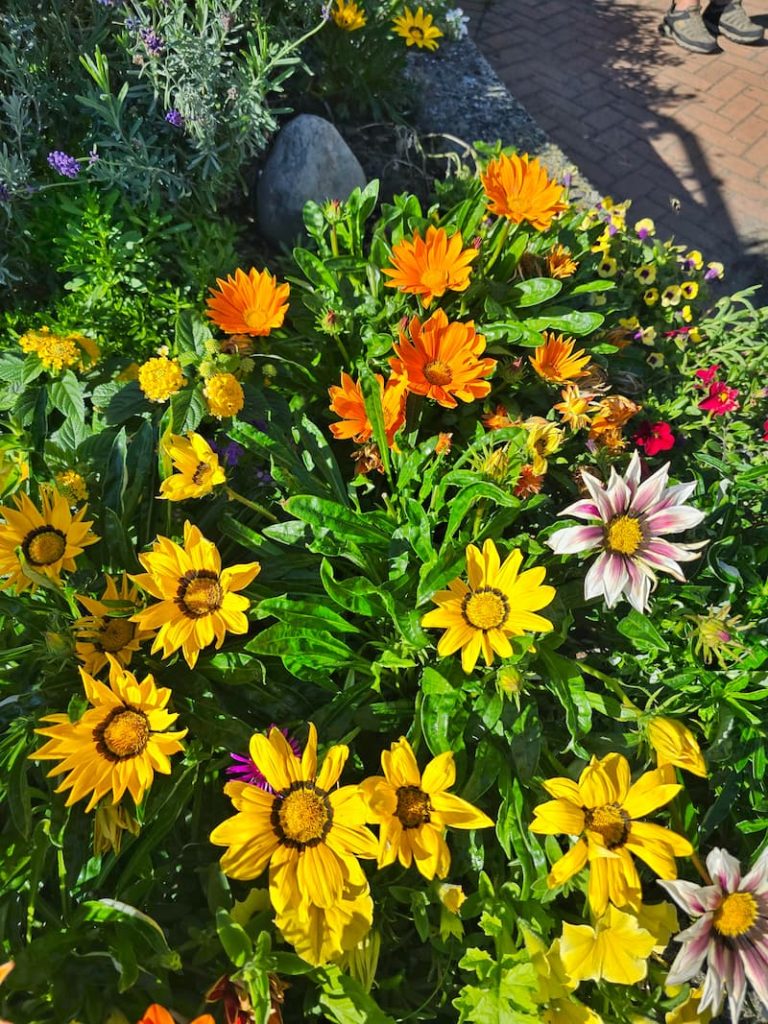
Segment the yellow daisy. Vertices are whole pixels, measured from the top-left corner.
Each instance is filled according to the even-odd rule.
[[[356,786],[336,786],[349,753],[346,745],[331,746],[318,772],[317,732],[310,722],[308,740],[300,761],[279,729],[273,726],[268,738],[258,733],[252,736],[249,754],[275,792],[269,793],[255,785],[233,781],[224,786],[238,813],[218,825],[211,834],[211,843],[228,847],[221,860],[222,871],[234,879],[255,880],[269,864],[270,899],[278,915],[284,915],[289,908],[306,917],[309,912],[307,902],[322,910],[335,909],[350,889],[367,890],[367,882],[357,857],[376,857],[377,839],[365,825],[367,809]]]
[[[542,417],[532,416],[522,422],[527,432],[526,445],[531,457],[531,467],[534,475],[540,476],[546,473],[548,468],[548,461],[547,456],[554,454],[562,445],[564,438],[563,431]]]
[[[286,911],[276,915],[275,923],[286,942],[291,944],[301,958],[316,966],[340,959],[359,944],[370,930],[373,918],[373,903],[367,883],[358,895],[359,886],[345,886],[342,896],[333,907],[321,908],[312,903],[307,903],[299,908],[288,907]]]
[[[70,791],[66,803],[67,807],[91,794],[85,811],[91,811],[102,797],[111,792],[113,804],[118,804],[127,790],[138,806],[152,784],[155,771],[168,775],[171,769],[169,756],[183,750],[180,741],[188,730],[168,732],[179,716],[165,709],[172,693],[169,688],[157,688],[151,674],[140,683],[131,672],[122,669],[115,659],[110,664],[110,684],[106,686],[81,669],[81,675],[86,695],[91,706],[77,722],[71,722],[66,714],[49,715],[42,720],[49,724],[35,731],[51,739],[31,757],[35,760],[55,760],[61,762],[48,773],[49,777],[67,773],[56,792]]]
[[[467,674],[473,670],[481,651],[488,666],[493,663],[495,652],[504,659],[513,653],[508,636],[521,636],[526,630],[545,632],[553,630],[552,622],[534,613],[551,603],[555,595],[555,588],[542,584],[547,571],[540,566],[518,574],[524,557],[519,550],[512,551],[502,565],[494,541],[488,538],[481,551],[471,543],[466,549],[469,585],[458,579],[451,580],[447,590],[437,592],[432,599],[439,607],[427,613],[421,620],[422,626],[446,629],[438,644],[438,653],[442,658],[462,648],[462,667]]]
[[[211,492],[215,486],[226,482],[226,476],[219,463],[218,456],[203,437],[193,431],[184,437],[172,434],[164,446],[177,472],[162,482],[159,497],[172,501],[203,497]]]
[[[161,649],[164,659],[180,648],[189,666],[194,667],[201,649],[216,641],[216,650],[222,646],[226,633],[245,634],[248,628],[246,612],[250,605],[249,599],[236,593],[251,583],[261,569],[258,562],[239,564],[222,570],[220,555],[215,545],[204,537],[198,528],[187,521],[184,526],[184,547],[165,537],[158,535],[151,552],[139,555],[139,560],[148,572],[130,577],[144,590],[157,599],[157,603],[133,616],[131,620],[144,629],[159,629],[152,647],[152,654]]]
[[[393,30],[404,39],[408,47],[415,45],[419,48],[426,48],[430,50],[436,50],[439,44],[437,40],[443,36],[443,32],[433,24],[433,18],[431,14],[426,14],[420,5],[415,14],[406,6],[401,14],[393,19]]]
[[[561,392],[562,402],[554,404],[553,408],[560,413],[561,419],[574,432],[589,426],[590,420],[591,403],[594,397],[593,393],[582,393],[577,385],[568,384]]]
[[[73,515],[68,501],[53,488],[40,487],[41,507],[40,511],[25,493],[12,497],[16,508],[0,506],[0,513],[6,522],[0,523],[0,576],[9,576],[0,585],[0,589],[15,585],[18,593],[30,587],[34,591],[37,585],[33,577],[26,573],[27,566],[31,573],[45,576],[59,584],[62,571],[73,572],[76,568],[75,558],[83,553],[85,547],[96,543],[100,539],[91,532],[92,521],[83,521],[87,510],[87,505]],[[23,560],[19,556],[17,549],[20,549]]]
[[[335,4],[330,13],[332,19],[337,26],[345,31],[352,32],[364,27],[366,23],[366,17],[363,11],[358,6],[355,0],[336,0]]]
[[[370,818],[380,826],[378,866],[383,867],[398,861],[405,867],[410,867],[413,861],[424,878],[446,877],[450,867],[450,854],[444,836],[446,826],[468,829],[492,827],[494,823],[489,817],[466,801],[446,791],[455,784],[455,768],[453,754],[448,751],[435,757],[421,774],[413,751],[407,739],[402,736],[389,750],[382,752],[381,761],[384,776],[374,776],[364,780],[360,788],[368,807]]]
[[[154,631],[141,629],[128,617],[115,614],[119,609],[135,611],[138,601],[138,589],[130,584],[127,575],[123,573],[119,592],[112,576],[105,575],[106,587],[100,600],[77,594],[76,599],[85,607],[90,614],[79,619],[74,624],[76,635],[76,654],[88,673],[95,675],[109,664],[108,658],[110,654],[122,667],[130,664],[133,653],[139,650],[141,643],[151,638]]]

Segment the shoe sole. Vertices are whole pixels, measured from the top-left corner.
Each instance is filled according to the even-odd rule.
[[[663,36],[670,38],[680,46],[690,52],[700,55],[711,55],[718,52],[718,48],[716,45],[712,48],[703,48],[689,42],[674,32],[674,30],[664,21],[659,27],[659,31]]]
[[[705,19],[704,19],[707,26],[713,33],[721,35],[725,38],[738,44],[749,45],[756,45],[763,41],[763,32],[758,36],[746,37],[733,33],[728,30]]]

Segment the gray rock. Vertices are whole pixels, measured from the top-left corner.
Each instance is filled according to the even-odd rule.
[[[293,244],[303,233],[302,208],[308,200],[322,202],[331,199],[345,200],[355,187],[365,187],[366,179],[362,167],[340,134],[331,123],[315,115],[301,114],[290,121],[281,129],[266,162],[257,187],[257,212],[260,231],[269,240],[275,243]]]

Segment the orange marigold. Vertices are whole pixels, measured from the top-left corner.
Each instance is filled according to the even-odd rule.
[[[537,348],[534,355],[529,357],[531,364],[538,375],[544,379],[556,384],[565,384],[572,380],[584,377],[587,372],[586,368],[590,361],[590,356],[582,350],[573,351],[575,340],[571,337],[544,332],[544,345]]]
[[[463,249],[462,235],[458,232],[449,237],[444,229],[429,226],[423,240],[417,230],[412,240],[405,239],[393,246],[392,257],[393,267],[385,267],[382,272],[393,279],[385,285],[398,288],[405,293],[419,295],[422,306],[427,307],[435,297],[439,298],[447,291],[465,291],[469,285],[471,269],[470,264],[479,255],[475,248]]]
[[[458,399],[467,402],[487,396],[491,388],[490,383],[482,378],[489,376],[496,367],[496,360],[479,358],[486,346],[485,336],[476,333],[473,322],[449,322],[443,309],[438,309],[423,325],[415,315],[408,323],[408,334],[400,330],[400,345],[394,344],[395,357],[389,360],[395,374],[407,376],[407,387],[410,392],[431,398],[446,408],[456,408]]]
[[[260,272],[252,267],[247,274],[238,267],[233,278],[230,274],[226,280],[217,279],[218,289],[211,289],[211,295],[207,301],[207,315],[224,333],[264,336],[282,325],[288,308],[289,284],[277,284],[276,279],[266,269]]]
[[[548,177],[546,170],[536,158],[531,158],[526,154],[522,156],[502,154],[490,162],[480,176],[488,201],[489,212],[517,223],[526,221],[538,230],[543,231],[549,228],[555,216],[567,208],[567,203],[562,201],[564,190],[562,186]]]
[[[547,267],[550,278],[563,279],[572,276],[578,268],[578,262],[574,261],[570,252],[567,248],[557,243],[550,251],[547,256]]]
[[[331,399],[330,409],[342,418],[340,422],[330,424],[330,430],[336,439],[353,439],[358,445],[366,442],[372,437],[372,427],[367,415],[360,381],[355,382],[347,372],[341,372],[341,387],[334,385],[329,388],[329,395]],[[383,376],[376,374],[381,391],[385,428],[388,445],[393,447],[395,435],[405,420],[405,400],[407,396],[407,382],[403,378],[393,374],[384,386]]]

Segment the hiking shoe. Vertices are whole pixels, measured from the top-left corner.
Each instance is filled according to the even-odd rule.
[[[715,34],[721,34],[733,42],[749,45],[759,43],[763,38],[763,30],[762,26],[751,20],[744,11],[741,0],[729,0],[725,4],[710,3],[703,16],[704,24]]]
[[[673,39],[678,45],[694,53],[707,54],[718,52],[718,46],[715,40],[708,30],[702,17],[699,6],[678,11],[673,8],[667,13],[660,27],[660,31],[665,35]]]

